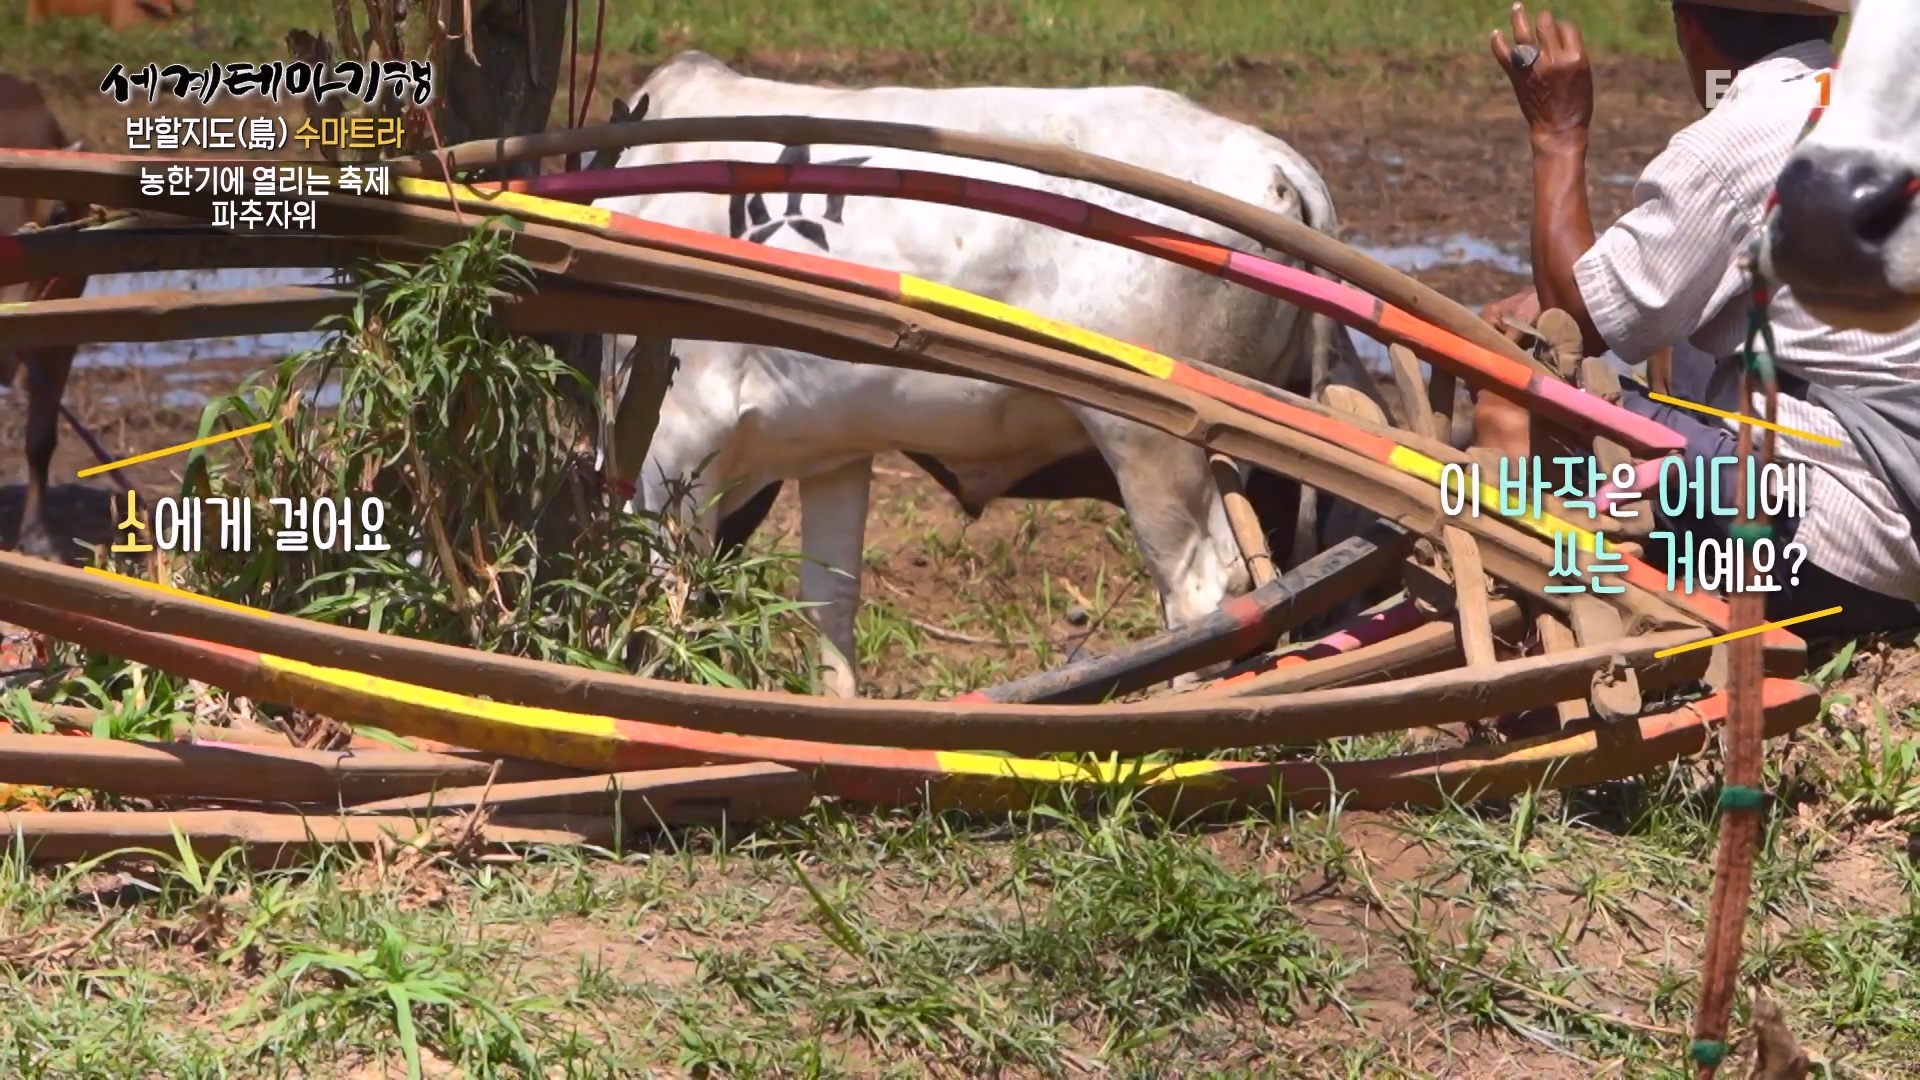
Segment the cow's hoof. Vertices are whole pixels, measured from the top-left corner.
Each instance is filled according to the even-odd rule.
[[[836,698],[852,698],[858,695],[857,681],[851,672],[843,669],[823,669],[821,673],[821,689],[824,696]]]
[[[39,559],[50,561],[60,561],[61,553],[51,534],[43,524],[24,526],[15,549],[18,553]]]
[[[858,695],[857,677],[853,665],[832,645],[823,645],[819,656],[819,673],[820,691],[823,696],[838,698],[852,698]]]

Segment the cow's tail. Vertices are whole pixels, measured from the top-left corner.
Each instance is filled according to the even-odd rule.
[[[1379,386],[1364,365],[1345,326],[1328,316],[1302,311],[1308,317],[1295,319],[1286,347],[1289,359],[1300,356],[1303,345],[1310,364],[1302,387],[1298,371],[1294,372],[1286,389],[1305,392],[1313,401],[1323,401],[1328,384],[1337,381],[1359,390],[1384,408],[1386,403]],[[1278,168],[1278,184],[1289,189],[1298,202],[1303,223],[1330,237],[1338,235],[1337,213],[1323,179],[1301,159],[1296,169]],[[1294,534],[1287,561],[1290,568],[1316,555],[1320,547],[1320,524],[1333,508],[1331,502],[1311,487],[1301,485]],[[1309,271],[1330,281],[1339,281],[1333,273],[1314,265]]]

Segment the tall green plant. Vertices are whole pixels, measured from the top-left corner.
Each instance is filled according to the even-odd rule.
[[[194,587],[225,598],[320,620],[497,651],[722,685],[805,688],[811,679],[798,605],[768,587],[775,556],[711,553],[660,515],[595,515],[586,480],[598,417],[577,408],[583,377],[544,346],[497,330],[493,306],[535,289],[534,273],[509,247],[513,224],[494,219],[417,265],[365,262],[345,272],[360,294],[353,312],[323,325],[332,334],[320,348],[291,357],[205,409],[201,435],[272,421],[275,426],[241,442],[195,453],[184,480],[188,495],[246,498],[254,505],[255,537],[249,553],[218,550],[218,512],[205,513],[205,550],[187,571]],[[383,504],[385,550],[276,551],[281,520],[272,498],[350,498],[357,540],[365,496]],[[337,405],[320,404],[337,389]]]

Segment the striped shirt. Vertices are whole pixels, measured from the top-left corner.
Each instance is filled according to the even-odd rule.
[[[1766,201],[1822,90],[1814,75],[1835,65],[1832,47],[1816,41],[1781,50],[1739,73],[1723,98],[1705,117],[1679,132],[1640,177],[1633,192],[1633,207],[1576,263],[1574,278],[1598,332],[1620,359],[1636,364],[1662,347],[1685,341],[1711,358],[1732,358],[1744,345],[1747,312],[1740,260],[1761,233]],[[1781,394],[1777,423],[1842,441],[1838,447],[1784,435],[1776,442],[1780,459],[1807,464],[1806,512],[1795,538],[1807,548],[1808,561],[1853,584],[1901,599],[1920,601],[1920,555],[1911,524],[1887,485],[1847,442],[1847,433],[1832,412]],[[1920,325],[1892,335],[1838,330],[1813,320],[1783,288],[1770,307],[1781,370],[1835,390],[1920,381]],[[1708,380],[1702,403],[1730,411],[1739,403],[1739,366],[1721,362]],[[1757,394],[1749,410],[1763,416],[1764,401]]]

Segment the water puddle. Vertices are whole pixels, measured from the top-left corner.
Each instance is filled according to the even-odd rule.
[[[1420,244],[1388,246],[1355,245],[1358,250],[1393,268],[1406,273],[1418,273],[1438,267],[1485,264],[1509,274],[1531,275],[1530,263],[1489,240],[1461,233],[1442,239]]]
[[[317,331],[167,342],[115,343],[84,346],[75,356],[78,367],[119,366],[166,368],[213,361],[251,359],[272,360],[318,345],[325,337]],[[88,281],[87,296],[108,296],[155,290],[208,291],[327,284],[332,271],[317,269],[224,269],[207,271],[172,271],[94,276]]]

